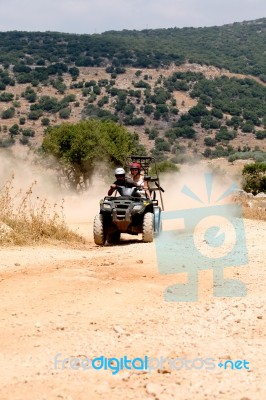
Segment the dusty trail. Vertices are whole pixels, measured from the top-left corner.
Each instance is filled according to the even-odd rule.
[[[265,396],[266,388],[263,379],[265,367],[265,253],[263,236],[266,226],[265,222],[245,220],[249,257],[249,265],[245,267],[228,269],[227,276],[237,277],[247,284],[248,296],[241,298],[212,298],[212,271],[200,272],[200,300],[196,303],[168,303],[163,300],[163,292],[167,285],[184,281],[184,274],[163,276],[158,273],[154,244],[143,244],[139,239],[133,240],[128,237],[121,245],[99,248],[93,244],[91,234],[91,223],[79,224],[80,231],[87,235],[88,242],[85,249],[72,250],[58,247],[20,248],[4,249],[0,250],[1,317],[0,400],[11,399],[127,399],[241,399],[260,400]],[[172,370],[165,363],[165,369],[150,372],[122,370],[114,376],[110,370],[72,370],[67,363],[65,369],[54,369],[54,357],[59,353],[61,359],[67,357],[94,357],[102,355],[109,357],[161,357],[177,358],[185,356],[189,359],[213,357],[217,361],[244,359],[249,361],[250,370],[223,370],[217,367],[213,370],[186,369]]]

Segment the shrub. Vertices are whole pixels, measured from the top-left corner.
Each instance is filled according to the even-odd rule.
[[[42,118],[41,122],[43,126],[49,126],[50,122],[50,119],[47,117],[43,117],[45,118]]]
[[[29,138],[23,135],[22,138],[21,137],[19,141],[22,145],[26,145],[29,144]]]
[[[62,108],[59,112],[59,117],[63,119],[68,119],[70,115],[71,111],[72,110],[68,107],[64,108]]]
[[[156,138],[155,141],[155,146],[156,150],[160,151],[169,152],[170,152],[170,144],[167,142],[162,138]]]
[[[214,146],[216,145],[216,139],[214,138],[209,137],[205,137],[204,140],[204,142],[206,146],[211,146],[209,147]]]
[[[9,108],[3,111],[1,117],[2,115],[2,119],[9,119],[13,117],[14,117],[15,113],[15,109],[12,107],[13,108]]]
[[[28,115],[28,119],[33,120],[38,120],[42,115],[43,114],[42,110],[38,109],[40,110],[36,110],[30,111],[30,113]]]
[[[0,101],[3,102],[8,102],[13,100],[14,96],[12,93],[4,92],[0,94]]]
[[[19,134],[19,128],[18,124],[13,124],[15,125],[12,125],[9,129],[10,134],[15,135]]]
[[[256,138],[260,140],[262,140],[266,138],[266,132],[265,130],[263,131],[257,131],[256,134]]]
[[[23,130],[22,129],[22,134],[27,137],[34,137],[35,135],[35,131],[31,128],[27,128]]]
[[[0,147],[2,148],[6,148],[12,146],[15,142],[14,138],[12,137],[8,137],[10,138],[4,138],[0,139]]]
[[[255,195],[261,192],[262,192],[266,193],[266,163],[264,162],[260,162],[262,163],[258,163],[248,164],[244,166],[242,173],[244,180],[243,188],[245,191],[253,193]]]

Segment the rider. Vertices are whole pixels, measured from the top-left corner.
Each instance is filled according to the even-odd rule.
[[[140,164],[136,162],[132,162],[130,165],[130,168],[131,178],[137,185],[142,187],[144,192],[148,198],[150,198],[150,194],[149,189],[147,183],[144,179],[144,178],[141,174],[141,166]]]
[[[108,196],[111,196],[118,186],[123,186],[131,188],[134,187],[139,186],[131,179],[126,178],[125,171],[123,168],[120,167],[115,169],[115,173],[116,181],[111,185],[109,190],[108,191]]]

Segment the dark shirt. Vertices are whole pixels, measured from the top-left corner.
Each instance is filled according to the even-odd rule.
[[[115,180],[117,181],[113,182],[113,184],[120,186],[129,187],[127,188],[137,187],[137,185],[132,179],[128,178],[124,179],[126,180]]]

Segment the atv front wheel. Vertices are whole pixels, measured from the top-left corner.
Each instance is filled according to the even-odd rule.
[[[93,230],[94,240],[95,244],[102,246],[105,244],[106,240],[106,234],[104,228],[103,216],[100,214],[99,214],[95,216],[94,221]]]
[[[154,237],[154,214],[149,212],[145,214],[143,220],[143,232],[142,239],[143,237],[143,242],[148,243],[148,242],[152,242]]]

